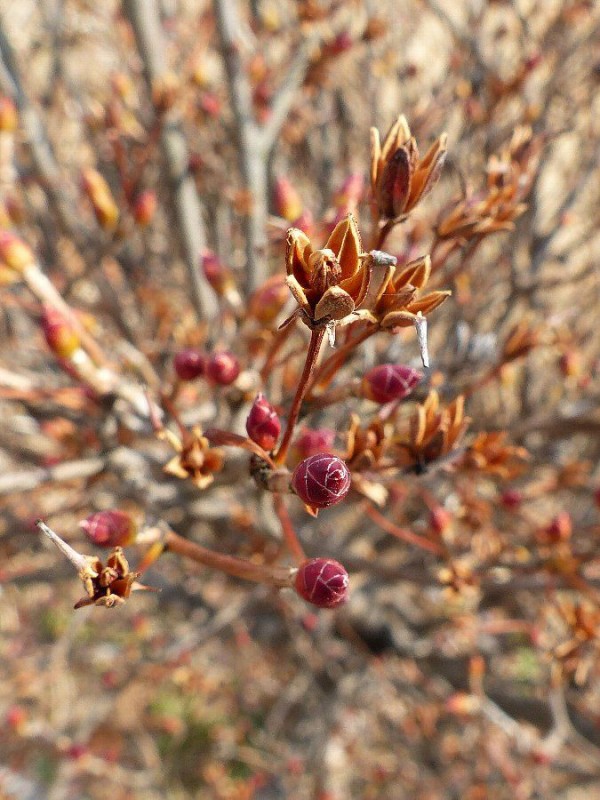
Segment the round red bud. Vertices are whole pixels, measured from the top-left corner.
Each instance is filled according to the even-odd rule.
[[[44,335],[47,343],[54,354],[62,358],[69,358],[80,346],[79,338],[69,322],[64,318],[61,313],[50,307],[45,307],[43,313],[41,322]]]
[[[362,382],[362,390],[363,396],[378,403],[385,403],[403,399],[410,395],[415,387],[421,380],[423,376],[421,372],[408,366],[399,364],[384,364],[371,368],[365,375]]]
[[[523,501],[523,493],[515,488],[506,490],[501,494],[500,500],[505,509],[512,511],[518,510]]]
[[[296,468],[292,476],[291,485],[298,496],[308,505],[318,508],[325,508],[341,502],[347,496],[351,483],[351,474],[345,462],[336,456],[326,453],[320,453],[304,459]]]
[[[281,430],[281,423],[278,415],[274,408],[266,399],[262,393],[259,393],[255,399],[246,421],[246,428],[249,438],[261,446],[264,450],[269,451],[273,449],[279,437]]]
[[[112,509],[93,513],[79,523],[80,527],[84,530],[90,540],[97,546],[110,548],[128,545],[135,539],[136,531],[136,525],[129,513],[116,509]]]
[[[249,311],[252,316],[260,322],[266,324],[273,322],[284,306],[289,296],[289,290],[282,275],[275,275],[270,278],[251,295],[249,306]]]
[[[298,569],[295,580],[295,587],[298,594],[306,601],[320,608],[335,608],[348,600],[349,578],[347,571],[340,563],[332,559],[322,558],[313,558],[303,562]]]
[[[213,354],[207,363],[206,372],[207,376],[215,383],[222,385],[228,385],[234,382],[240,373],[240,365],[237,357],[230,352],[226,351],[222,351]]]
[[[202,352],[193,348],[186,348],[177,353],[174,358],[174,369],[179,379],[185,381],[190,381],[195,379],[204,375],[206,371],[207,359],[206,355]]]

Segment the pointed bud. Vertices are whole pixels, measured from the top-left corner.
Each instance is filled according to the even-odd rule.
[[[421,372],[408,366],[399,364],[383,364],[372,368],[365,375],[362,382],[362,390],[363,396],[378,403],[386,403],[396,400],[401,400],[410,395],[417,384],[422,380],[423,376]]]
[[[287,300],[289,295],[289,291],[283,275],[275,275],[270,278],[254,292],[250,299],[249,310],[250,315],[263,324],[267,324],[273,322],[281,311]]]
[[[97,220],[101,227],[106,230],[111,230],[116,227],[119,217],[119,210],[115,202],[108,184],[102,175],[96,169],[88,168],[83,171],[82,176],[82,186],[92,205]]]
[[[35,258],[32,249],[15,235],[7,231],[2,231],[0,234],[0,271],[6,269],[21,275],[26,268],[35,264]]]
[[[75,351],[79,349],[80,343],[79,337],[69,322],[64,318],[61,313],[50,307],[45,307],[43,313],[41,321],[42,325],[42,329],[48,345],[54,354],[62,358],[68,358],[72,356]]]
[[[215,383],[222,385],[228,385],[234,382],[240,373],[240,365],[237,357],[230,352],[226,351],[222,351],[213,354],[207,364],[206,371],[207,377]]]
[[[201,258],[201,265],[207,280],[210,285],[218,295],[223,296],[229,288],[234,285],[233,277],[231,273],[223,264],[215,252],[209,249],[205,249],[202,253]]]
[[[315,558],[304,561],[299,567],[295,581],[295,587],[298,594],[306,601],[320,608],[334,608],[346,602],[348,598],[349,578],[347,571],[340,563],[332,559],[322,558]]]
[[[5,97],[0,97],[0,132],[6,132],[11,133],[16,130],[18,123],[18,115],[15,103],[10,97],[3,96]]]
[[[204,375],[206,371],[207,361],[207,356],[202,352],[193,348],[187,348],[177,353],[174,358],[174,369],[179,379],[185,381],[190,381],[195,379]]]
[[[275,180],[274,193],[274,201],[277,214],[290,222],[293,222],[300,217],[303,211],[303,203],[298,193],[290,181],[284,177],[277,177]]]
[[[347,496],[351,483],[351,474],[346,464],[342,459],[327,453],[319,453],[304,460],[297,466],[293,474],[291,484],[295,492],[306,504],[315,508],[325,508],[339,503]]]
[[[137,531],[137,527],[131,516],[126,512],[116,509],[111,509],[94,513],[90,515],[79,523],[80,527],[84,530],[89,539],[97,546],[110,548],[127,545],[134,541]]]
[[[249,413],[246,423],[246,428],[249,438],[261,446],[264,450],[271,451],[274,447],[279,437],[281,430],[281,423],[278,415],[274,408],[266,399],[262,393],[259,393],[256,398]]]
[[[139,194],[135,199],[132,211],[135,222],[142,227],[147,226],[152,220],[155,214],[157,205],[157,197],[155,192],[151,190],[146,190]]]

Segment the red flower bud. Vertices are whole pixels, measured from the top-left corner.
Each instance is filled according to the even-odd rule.
[[[227,351],[222,351],[213,354],[207,364],[206,371],[207,376],[214,382],[221,385],[228,385],[234,382],[240,373],[240,365],[238,360],[235,355]]]
[[[507,489],[501,494],[500,500],[505,509],[510,511],[517,510],[523,502],[523,493],[517,489]]]
[[[296,468],[292,476],[291,484],[297,495],[308,505],[318,508],[325,508],[341,502],[346,496],[350,488],[351,480],[350,472],[344,461],[337,457],[327,453],[319,453],[303,460]]]
[[[111,509],[91,514],[79,524],[93,543],[98,546],[110,548],[127,545],[135,539],[136,531],[136,526],[134,521],[128,513],[117,509]]]
[[[321,429],[317,430],[304,428],[299,435],[296,440],[293,447],[294,453],[298,460],[305,459],[316,454],[326,452],[330,450],[335,439],[335,431],[328,429]]]
[[[260,322],[264,324],[272,323],[281,311],[289,296],[289,290],[283,276],[279,275],[275,275],[270,278],[251,295],[249,306],[249,313]]]
[[[153,220],[157,205],[157,197],[155,192],[151,190],[146,190],[139,194],[135,199],[133,206],[132,212],[136,223],[143,227],[149,224]]]
[[[249,438],[261,446],[264,450],[268,451],[272,450],[276,443],[281,431],[281,423],[278,415],[274,408],[266,399],[262,393],[259,393],[256,398],[250,411],[246,423],[246,428]]]
[[[399,364],[384,364],[371,368],[363,378],[362,387],[363,396],[378,403],[385,403],[406,398],[421,380],[423,376],[419,371],[408,366]]]
[[[53,352],[58,356],[64,358],[69,358],[80,346],[79,338],[69,322],[57,311],[50,307],[45,307],[42,318],[42,329],[48,345]]]
[[[177,353],[174,358],[174,365],[175,371],[179,379],[186,381],[191,381],[205,374],[207,363],[207,358],[205,354],[198,350],[193,348],[187,348]]]
[[[432,531],[441,536],[445,532],[452,521],[452,515],[442,506],[435,506],[430,512],[430,516],[429,520]]]
[[[295,588],[299,595],[308,602],[321,608],[333,608],[342,604],[348,600],[349,577],[347,572],[341,564],[333,559],[315,558],[304,561],[299,568],[295,580]]]
[[[207,280],[210,285],[218,295],[224,295],[229,288],[235,285],[232,274],[223,264],[217,255],[211,250],[207,249],[202,252],[201,259],[202,268]]]

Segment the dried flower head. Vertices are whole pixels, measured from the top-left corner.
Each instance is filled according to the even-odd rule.
[[[324,558],[314,558],[305,561],[301,564],[296,575],[295,584],[296,591],[306,601],[320,608],[334,608],[348,601],[349,576],[345,568],[338,562],[332,559]]]
[[[370,271],[366,266],[359,232],[353,216],[349,215],[336,225],[323,248],[315,251],[305,233],[295,228],[290,229],[287,236],[286,257],[287,283],[303,314],[304,321],[311,326],[352,319],[351,315],[360,305],[366,294],[370,279]]]
[[[194,427],[191,432],[183,430],[181,439],[167,429],[161,429],[158,434],[160,438],[167,439],[177,453],[164,468],[165,472],[180,478],[189,478],[200,489],[204,489],[214,481],[214,474],[222,469],[223,463],[223,455],[219,449],[210,447],[209,440],[202,433],[201,427]]]
[[[382,145],[377,128],[371,128],[371,191],[381,219],[388,220],[398,219],[410,212],[422,198],[428,194],[439,179],[446,155],[447,135],[442,133],[421,159],[416,141],[412,136],[406,118],[401,114],[388,132]]]

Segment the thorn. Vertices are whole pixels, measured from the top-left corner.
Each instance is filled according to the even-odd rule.
[[[87,557],[75,550],[61,538],[41,520],[37,520],[36,525],[57,547],[74,566],[79,572],[87,567],[89,562]]]

